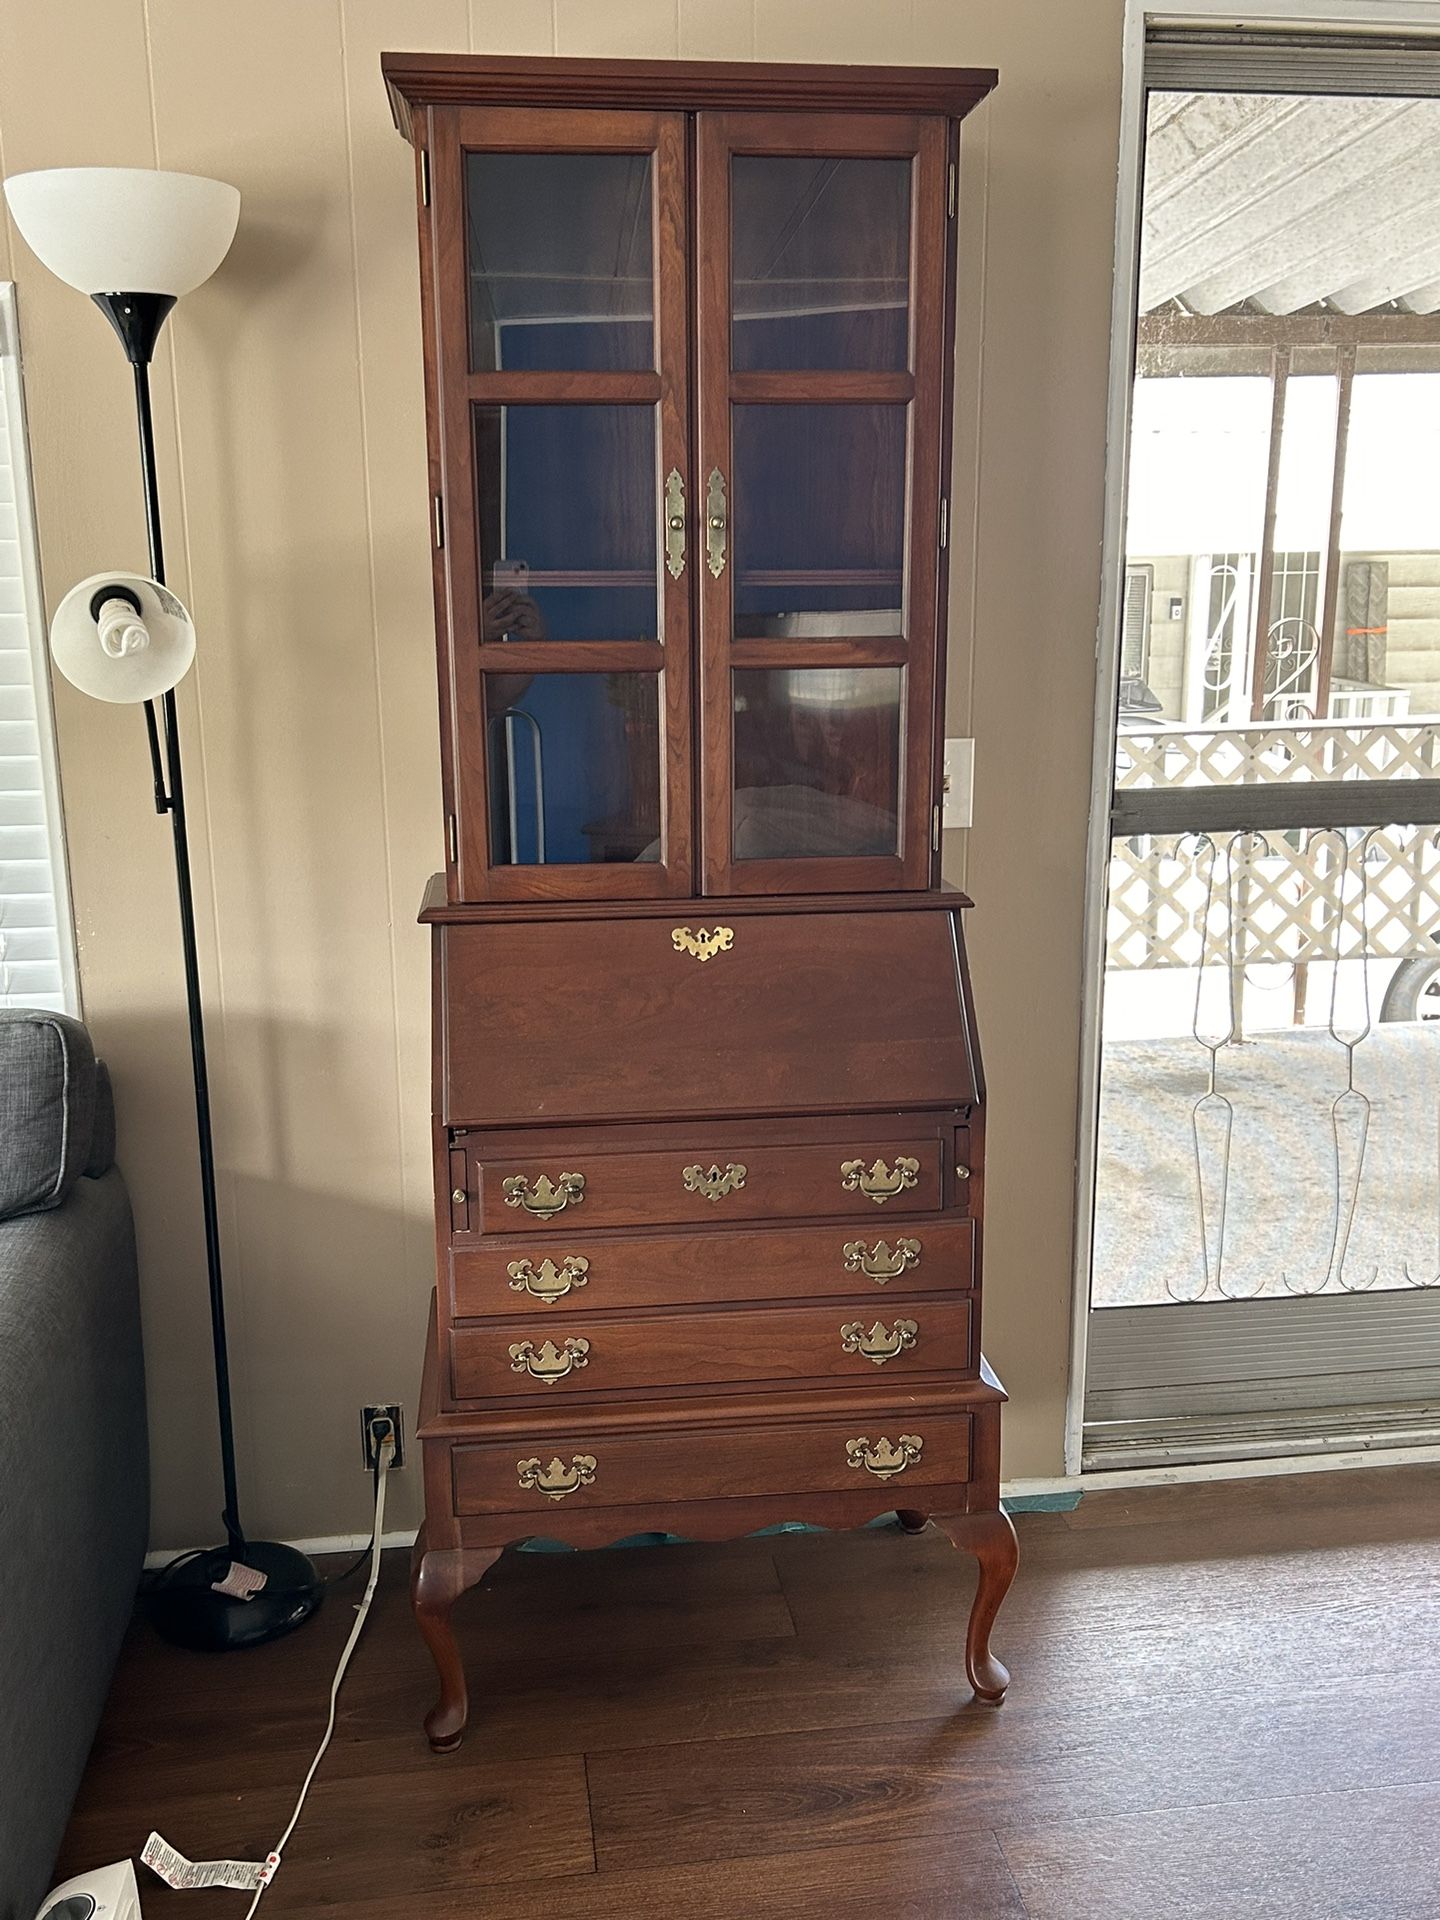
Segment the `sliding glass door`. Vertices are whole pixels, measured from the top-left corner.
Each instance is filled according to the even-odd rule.
[[[1284,50],[1218,49],[1211,38],[1156,50],[1148,93],[1111,818],[1084,1450],[1088,1466],[1239,1457],[1440,1437],[1440,101],[1417,90],[1440,66],[1367,76],[1363,52],[1301,76]]]

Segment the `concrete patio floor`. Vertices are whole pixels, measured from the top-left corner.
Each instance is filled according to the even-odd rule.
[[[1234,1106],[1222,1277],[1226,1295],[1284,1297],[1291,1289],[1340,1291],[1332,1257],[1336,1180],[1331,1105],[1347,1084],[1345,1051],[1323,1028],[1272,1030],[1221,1052],[1216,1084]],[[1095,1306],[1151,1304],[1198,1297],[1205,1291],[1192,1115],[1207,1086],[1208,1054],[1188,1036],[1114,1042],[1104,1050],[1100,1118],[1093,1299]],[[1379,1025],[1355,1051],[1355,1086],[1372,1103],[1363,1169],[1344,1271],[1345,1287],[1405,1287],[1405,1262],[1416,1281],[1440,1279],[1440,1033],[1432,1024]],[[1342,1122],[1342,1143],[1351,1154],[1360,1129],[1355,1118]]]

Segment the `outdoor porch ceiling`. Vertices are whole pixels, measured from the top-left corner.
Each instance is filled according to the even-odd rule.
[[[1417,315],[1440,313],[1440,99],[1156,92],[1150,96],[1139,301],[1141,314],[1162,310],[1208,316],[1231,311],[1280,316],[1317,309],[1350,316],[1385,309]]]

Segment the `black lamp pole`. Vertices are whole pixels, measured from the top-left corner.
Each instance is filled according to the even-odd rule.
[[[149,1599],[151,1617],[164,1636],[185,1645],[219,1650],[265,1643],[299,1624],[317,1608],[324,1590],[308,1558],[281,1543],[247,1541],[240,1520],[207,1059],[176,698],[172,688],[163,694],[161,724],[152,699],[144,702],[157,812],[171,819],[186,987],[224,1497],[225,1547],[187,1558],[155,1584]],[[163,586],[165,575],[149,373],[158,334],[175,301],[171,295],[123,293],[92,296],[119,336],[133,370],[151,576]],[[213,1590],[233,1564],[265,1575],[265,1587],[250,1599]]]

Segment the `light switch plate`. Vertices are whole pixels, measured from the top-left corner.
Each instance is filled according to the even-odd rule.
[[[945,740],[942,825],[945,829],[968,828],[973,824],[973,796],[974,740],[969,738]]]

